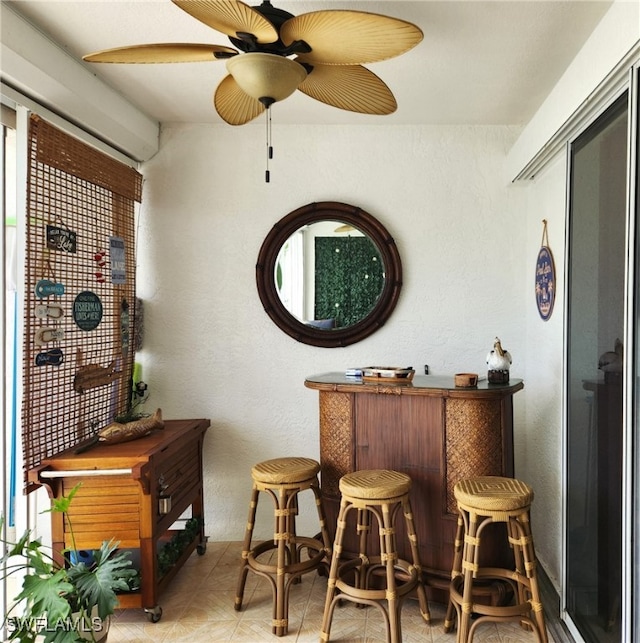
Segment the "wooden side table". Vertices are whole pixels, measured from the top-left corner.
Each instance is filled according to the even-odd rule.
[[[75,546],[78,550],[97,550],[103,541],[113,539],[120,542],[119,548],[139,550],[141,583],[139,591],[119,595],[119,608],[144,608],[153,623],[161,619],[162,611],[157,599],[195,549],[202,555],[207,550],[204,523],[202,460],[204,435],[211,422],[207,419],[165,420],[165,428],[137,440],[112,445],[100,444],[80,455],[69,449],[43,461],[40,467],[30,473],[31,480],[47,487],[51,497],[58,498],[67,494],[77,483],[82,484],[71,504],[69,515],[74,530]],[[200,522],[197,532],[168,570],[159,569],[158,554],[172,534],[175,523],[190,508],[192,517]],[[74,547],[63,514],[52,513],[52,538],[54,551],[62,562],[62,549]]]

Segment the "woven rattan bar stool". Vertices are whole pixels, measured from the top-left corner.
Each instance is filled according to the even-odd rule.
[[[321,498],[318,479],[320,465],[313,459],[294,457],[284,457],[257,463],[252,469],[253,485],[243,547],[242,560],[234,606],[236,610],[241,610],[247,574],[251,571],[269,580],[273,595],[273,608],[272,631],[277,637],[288,633],[288,615],[289,591],[292,583],[299,582],[302,575],[328,565],[331,549]],[[295,518],[298,513],[298,494],[309,489],[314,493],[322,540],[296,535]],[[275,507],[274,512],[275,526],[273,539],[252,546],[253,531],[260,492],[265,492],[272,497]],[[271,561],[270,550],[276,550],[276,562]],[[308,557],[300,556],[305,549]]]
[[[450,599],[444,625],[445,632],[451,631],[457,615],[457,643],[471,643],[477,625],[487,621],[497,622],[517,620],[527,629],[532,630],[540,643],[547,643],[547,633],[536,573],[536,561],[530,522],[530,508],[534,495],[530,486],[516,479],[488,476],[462,480],[454,486],[454,494],[458,505],[459,515],[450,588]],[[482,541],[482,532],[487,525],[496,522],[507,523],[508,543],[513,549],[514,569],[480,567],[478,563]],[[509,584],[513,592],[513,599],[509,605],[490,606],[474,602],[474,585],[487,580],[502,580]]]
[[[343,475],[338,486],[342,494],[333,549],[320,641],[329,641],[331,624],[336,603],[344,599],[359,604],[376,606],[382,612],[387,632],[387,643],[401,643],[401,615],[402,602],[410,592],[416,590],[422,616],[427,623],[431,620],[423,583],[413,516],[409,500],[411,481],[408,475],[388,470],[364,470]],[[359,557],[346,560],[343,556],[343,543],[348,513],[357,509],[357,530],[359,545]],[[399,510],[403,511],[406,530],[411,548],[412,562],[398,559],[395,525]],[[371,517],[377,519],[380,555],[370,556],[367,551],[367,538],[371,530]]]

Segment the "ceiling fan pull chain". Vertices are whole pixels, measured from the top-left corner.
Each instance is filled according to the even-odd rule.
[[[269,159],[273,159],[272,133],[272,120],[270,108],[266,111],[268,111],[268,153]]]
[[[266,134],[267,152],[267,156],[265,178],[265,182],[269,183],[270,179],[269,160],[273,158],[273,148],[271,143],[272,131],[272,123],[271,116],[270,107],[267,107],[266,112]]]
[[[265,182],[270,183],[269,158],[270,139],[269,124],[269,109],[267,107],[265,115],[266,135],[267,155],[265,177]]]

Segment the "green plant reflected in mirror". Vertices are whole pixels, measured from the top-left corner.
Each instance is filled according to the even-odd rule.
[[[401,261],[394,240],[381,223],[360,208],[337,202],[321,202],[310,204],[291,212],[275,225],[265,240],[259,254],[256,270],[258,292],[266,312],[283,331],[298,341],[312,345],[326,347],[346,346],[367,337],[384,324],[397,303],[402,281]]]

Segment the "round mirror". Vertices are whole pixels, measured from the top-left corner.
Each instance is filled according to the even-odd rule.
[[[364,339],[384,324],[396,305],[402,284],[402,271],[400,257],[393,239],[384,227],[371,215],[357,207],[337,202],[320,202],[306,205],[292,212],[276,223],[262,244],[256,267],[257,288],[265,311],[284,332],[300,342],[321,347],[345,346]]]

